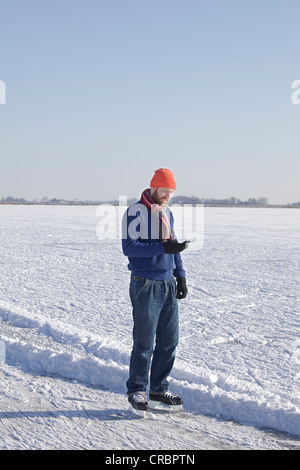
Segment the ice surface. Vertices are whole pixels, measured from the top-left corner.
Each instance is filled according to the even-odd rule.
[[[97,209],[92,206],[24,206],[0,205],[0,338],[6,345],[6,363],[0,367],[0,448],[163,448],[167,449],[226,448],[300,448],[300,388],[299,286],[300,212],[296,209],[228,208],[204,208],[204,243],[201,250],[186,250],[182,255],[187,274],[189,293],[187,298],[180,301],[180,342],[170,384],[171,391],[184,397],[184,413],[180,416],[159,416],[153,422],[133,419],[128,415],[125,385],[132,343],[132,319],[128,290],[130,273],[118,239],[99,240],[97,236]],[[293,437],[279,433],[291,433]]]

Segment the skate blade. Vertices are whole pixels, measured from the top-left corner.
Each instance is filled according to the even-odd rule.
[[[154,415],[148,410],[139,410],[135,408],[130,404],[129,403],[128,410],[137,416],[142,418],[149,419],[155,419]]]
[[[150,409],[152,410],[159,411],[170,412],[175,413],[183,411],[183,405],[169,405],[161,402],[150,400],[149,400],[148,404]]]

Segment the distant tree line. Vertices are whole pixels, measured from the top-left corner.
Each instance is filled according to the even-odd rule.
[[[2,201],[0,202],[5,203],[26,203],[27,201],[23,198],[18,198],[10,197],[10,196],[5,198],[3,197],[2,196]]]
[[[26,204],[30,203],[35,204],[33,203],[48,204],[58,204],[67,203],[70,201],[66,201],[62,199],[53,198],[53,199],[44,198],[40,200],[37,200],[29,201],[23,198],[17,198],[9,196],[7,197],[2,197],[2,199],[0,203],[5,203]]]
[[[222,199],[207,198],[201,197],[201,198],[194,196],[173,196],[169,205],[176,204],[184,205],[182,204],[202,204],[208,206],[269,206],[268,199],[264,197],[254,198],[250,198],[244,201],[238,198],[233,197]],[[72,200],[59,199],[55,198],[50,199],[46,197],[38,200],[29,201],[23,198],[17,198],[9,196],[10,197],[2,197],[0,204],[39,204],[74,205],[80,205],[112,204],[116,205],[120,202],[118,200],[106,201],[97,201],[89,200],[81,201],[76,199]],[[300,202],[293,203],[291,203],[281,206],[290,207],[300,207]],[[137,201],[136,197],[127,199],[127,204],[131,204]]]
[[[247,200],[243,201],[238,198],[234,197],[223,199],[205,198],[201,198],[193,196],[188,197],[186,196],[173,196],[172,199],[172,204],[202,204],[206,205],[229,206],[241,206],[245,205],[249,206],[264,206],[268,205],[268,199],[264,197],[256,198],[250,198]]]

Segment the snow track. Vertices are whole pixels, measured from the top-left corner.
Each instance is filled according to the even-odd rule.
[[[212,417],[189,413],[175,414],[156,413],[155,420],[146,420],[135,417],[127,410],[123,395],[93,387],[88,387],[75,381],[46,376],[25,373],[15,366],[3,365],[0,372],[1,389],[0,400],[0,423],[1,449],[13,450],[73,450],[88,449],[113,450],[169,450],[191,451],[200,450],[295,449],[300,449],[300,441],[295,437],[269,430],[263,430]]]
[[[101,345],[96,340],[92,341],[91,338],[80,338],[80,334],[70,334],[64,330],[65,326],[59,325],[53,328],[47,323],[41,324],[36,320],[29,319],[20,313],[16,314],[0,308],[0,336],[6,345],[7,362],[21,367],[25,370],[37,373],[54,374],[61,377],[77,380],[85,384],[109,388],[114,387],[118,389],[123,388],[128,374],[128,367],[116,362],[108,357],[120,357],[122,353],[112,348],[103,347],[103,358],[100,357]],[[5,321],[9,318],[9,322]]]
[[[93,387],[99,391],[115,391],[121,395],[126,409],[125,384],[128,374],[129,355],[111,346],[107,346],[108,341],[99,342],[94,338],[85,338],[80,336],[80,331],[70,334],[64,330],[62,325],[51,328],[48,323],[43,324],[27,317],[25,311],[16,313],[2,308],[0,312],[0,336],[6,343],[7,363],[22,368],[23,372],[47,376],[51,382],[55,377],[78,382],[84,386]],[[299,414],[290,410],[274,409],[262,402],[251,401],[247,395],[233,393],[232,387],[217,387],[217,377],[212,374],[197,375],[175,367],[171,378],[172,390],[185,397],[185,410],[190,411],[190,415],[186,412],[176,419],[190,419],[198,413],[249,423],[249,417],[255,416],[255,426],[275,428],[281,423],[283,427],[288,418],[289,425],[295,430],[299,424]],[[125,419],[126,413],[120,409],[112,416],[104,410],[93,409],[57,411],[58,404],[52,411],[41,411],[44,399],[34,394],[31,396],[23,391],[26,400],[10,396],[9,404],[15,411],[8,414],[3,410],[2,418],[6,424],[5,417],[16,418],[26,427],[26,418],[30,428],[33,418],[58,418],[70,427],[70,418],[87,418],[87,427],[92,419],[109,420]],[[222,448],[223,444],[219,442],[214,444],[215,448]],[[14,434],[16,424],[12,424],[11,431]],[[113,361],[112,357],[118,358],[119,362]],[[90,401],[84,397],[83,402]],[[120,363],[120,357],[124,363]],[[167,419],[172,420],[171,416]]]

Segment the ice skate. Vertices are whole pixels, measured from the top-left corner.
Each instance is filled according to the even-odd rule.
[[[183,410],[183,399],[180,397],[169,392],[162,393],[149,393],[149,408],[153,410],[178,412]]]
[[[133,412],[135,414],[141,417],[144,417],[149,408],[147,399],[145,394],[137,392],[133,394],[129,395],[128,399],[129,405],[129,410]]]

